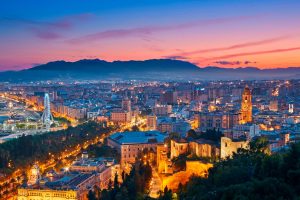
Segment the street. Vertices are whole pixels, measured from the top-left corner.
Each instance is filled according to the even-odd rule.
[[[161,186],[162,188],[162,183],[160,177],[159,177],[157,172],[155,168],[153,166],[152,169],[152,178],[150,184],[150,186],[149,191],[150,189],[149,196],[152,198],[158,198],[159,196],[159,191],[163,190],[162,189]]]

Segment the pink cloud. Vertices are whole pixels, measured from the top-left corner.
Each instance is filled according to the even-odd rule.
[[[19,24],[24,26],[29,30],[37,37],[43,39],[49,40],[61,38],[63,36],[59,33],[62,31],[70,30],[72,28],[79,22],[81,22],[89,20],[94,17],[94,15],[89,13],[82,13],[84,14],[73,15],[67,16],[57,20],[49,21],[43,21],[31,20],[19,18],[4,18],[0,19],[1,22],[12,23]]]
[[[46,30],[38,29],[32,29],[32,30],[36,36],[37,37],[41,39],[50,40],[52,40],[61,38],[63,37],[59,34],[58,33]]]
[[[198,50],[187,52],[182,52],[179,54],[175,54],[170,56],[188,56],[203,53],[215,52],[222,51],[231,50],[236,49],[249,47],[256,46],[273,43],[276,42],[290,38],[290,36],[281,36],[279,37],[271,38],[262,40],[254,41],[238,44],[230,45],[232,46],[214,48]]]
[[[260,51],[248,52],[234,54],[230,54],[222,56],[214,57],[202,60],[199,62],[206,61],[217,60],[221,59],[225,59],[237,57],[252,55],[259,55],[263,54],[278,53],[282,52],[295,51],[300,50],[300,47],[294,47],[292,48],[278,49],[264,51]]]
[[[221,18],[211,19],[201,20],[185,23],[166,26],[151,26],[134,28],[124,29],[115,29],[103,31],[98,32],[86,35],[81,37],[75,38],[67,41],[70,43],[77,43],[75,44],[81,43],[88,42],[105,39],[110,38],[119,38],[131,36],[142,36],[149,35],[156,32],[167,31],[183,29],[190,28],[197,26],[207,26],[211,25],[231,22],[236,21],[244,20],[249,19],[254,17],[252,16],[236,16],[238,17],[225,18]]]

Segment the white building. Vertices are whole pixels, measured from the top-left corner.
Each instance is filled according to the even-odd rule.
[[[256,136],[259,136],[260,134],[260,130],[259,125],[248,123],[244,124],[235,125],[233,128],[233,139],[238,139],[244,137],[249,140]]]

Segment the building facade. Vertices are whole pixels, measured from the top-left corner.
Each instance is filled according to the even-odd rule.
[[[250,90],[248,86],[246,86],[242,95],[241,109],[240,112],[240,124],[251,123],[252,121],[252,95]]]
[[[247,149],[248,147],[248,141],[244,140],[233,140],[227,137],[222,137],[221,140],[220,155],[221,159],[226,159],[224,158],[230,157],[234,154],[232,153],[236,153],[238,149],[242,148]]]
[[[146,120],[147,124],[147,129],[150,130],[157,130],[157,117],[154,115],[148,115],[147,118],[147,122]]]
[[[110,120],[115,123],[127,123],[131,121],[131,113],[126,111],[120,110],[115,110],[111,112],[111,116]]]
[[[121,165],[131,164],[135,163],[136,159],[144,152],[142,151],[151,151],[156,152],[156,148],[158,144],[163,144],[166,136],[158,131],[148,131],[140,132],[142,131],[139,131],[135,132],[122,132],[116,133],[110,136],[107,141],[108,141],[108,145],[115,148],[120,152],[121,156]]]

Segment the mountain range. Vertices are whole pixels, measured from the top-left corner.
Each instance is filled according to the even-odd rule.
[[[253,67],[233,68],[223,68],[212,66],[201,68],[189,62],[179,60],[165,59],[155,59],[140,61],[117,61],[109,62],[97,59],[91,60],[85,59],[74,62],[58,61],[51,62],[33,67],[32,68],[18,71],[8,71],[0,73],[0,80],[14,82],[25,81],[52,80],[88,80],[113,79],[166,80],[249,80],[287,79],[300,79],[300,67],[279,68],[271,69],[261,69]]]

